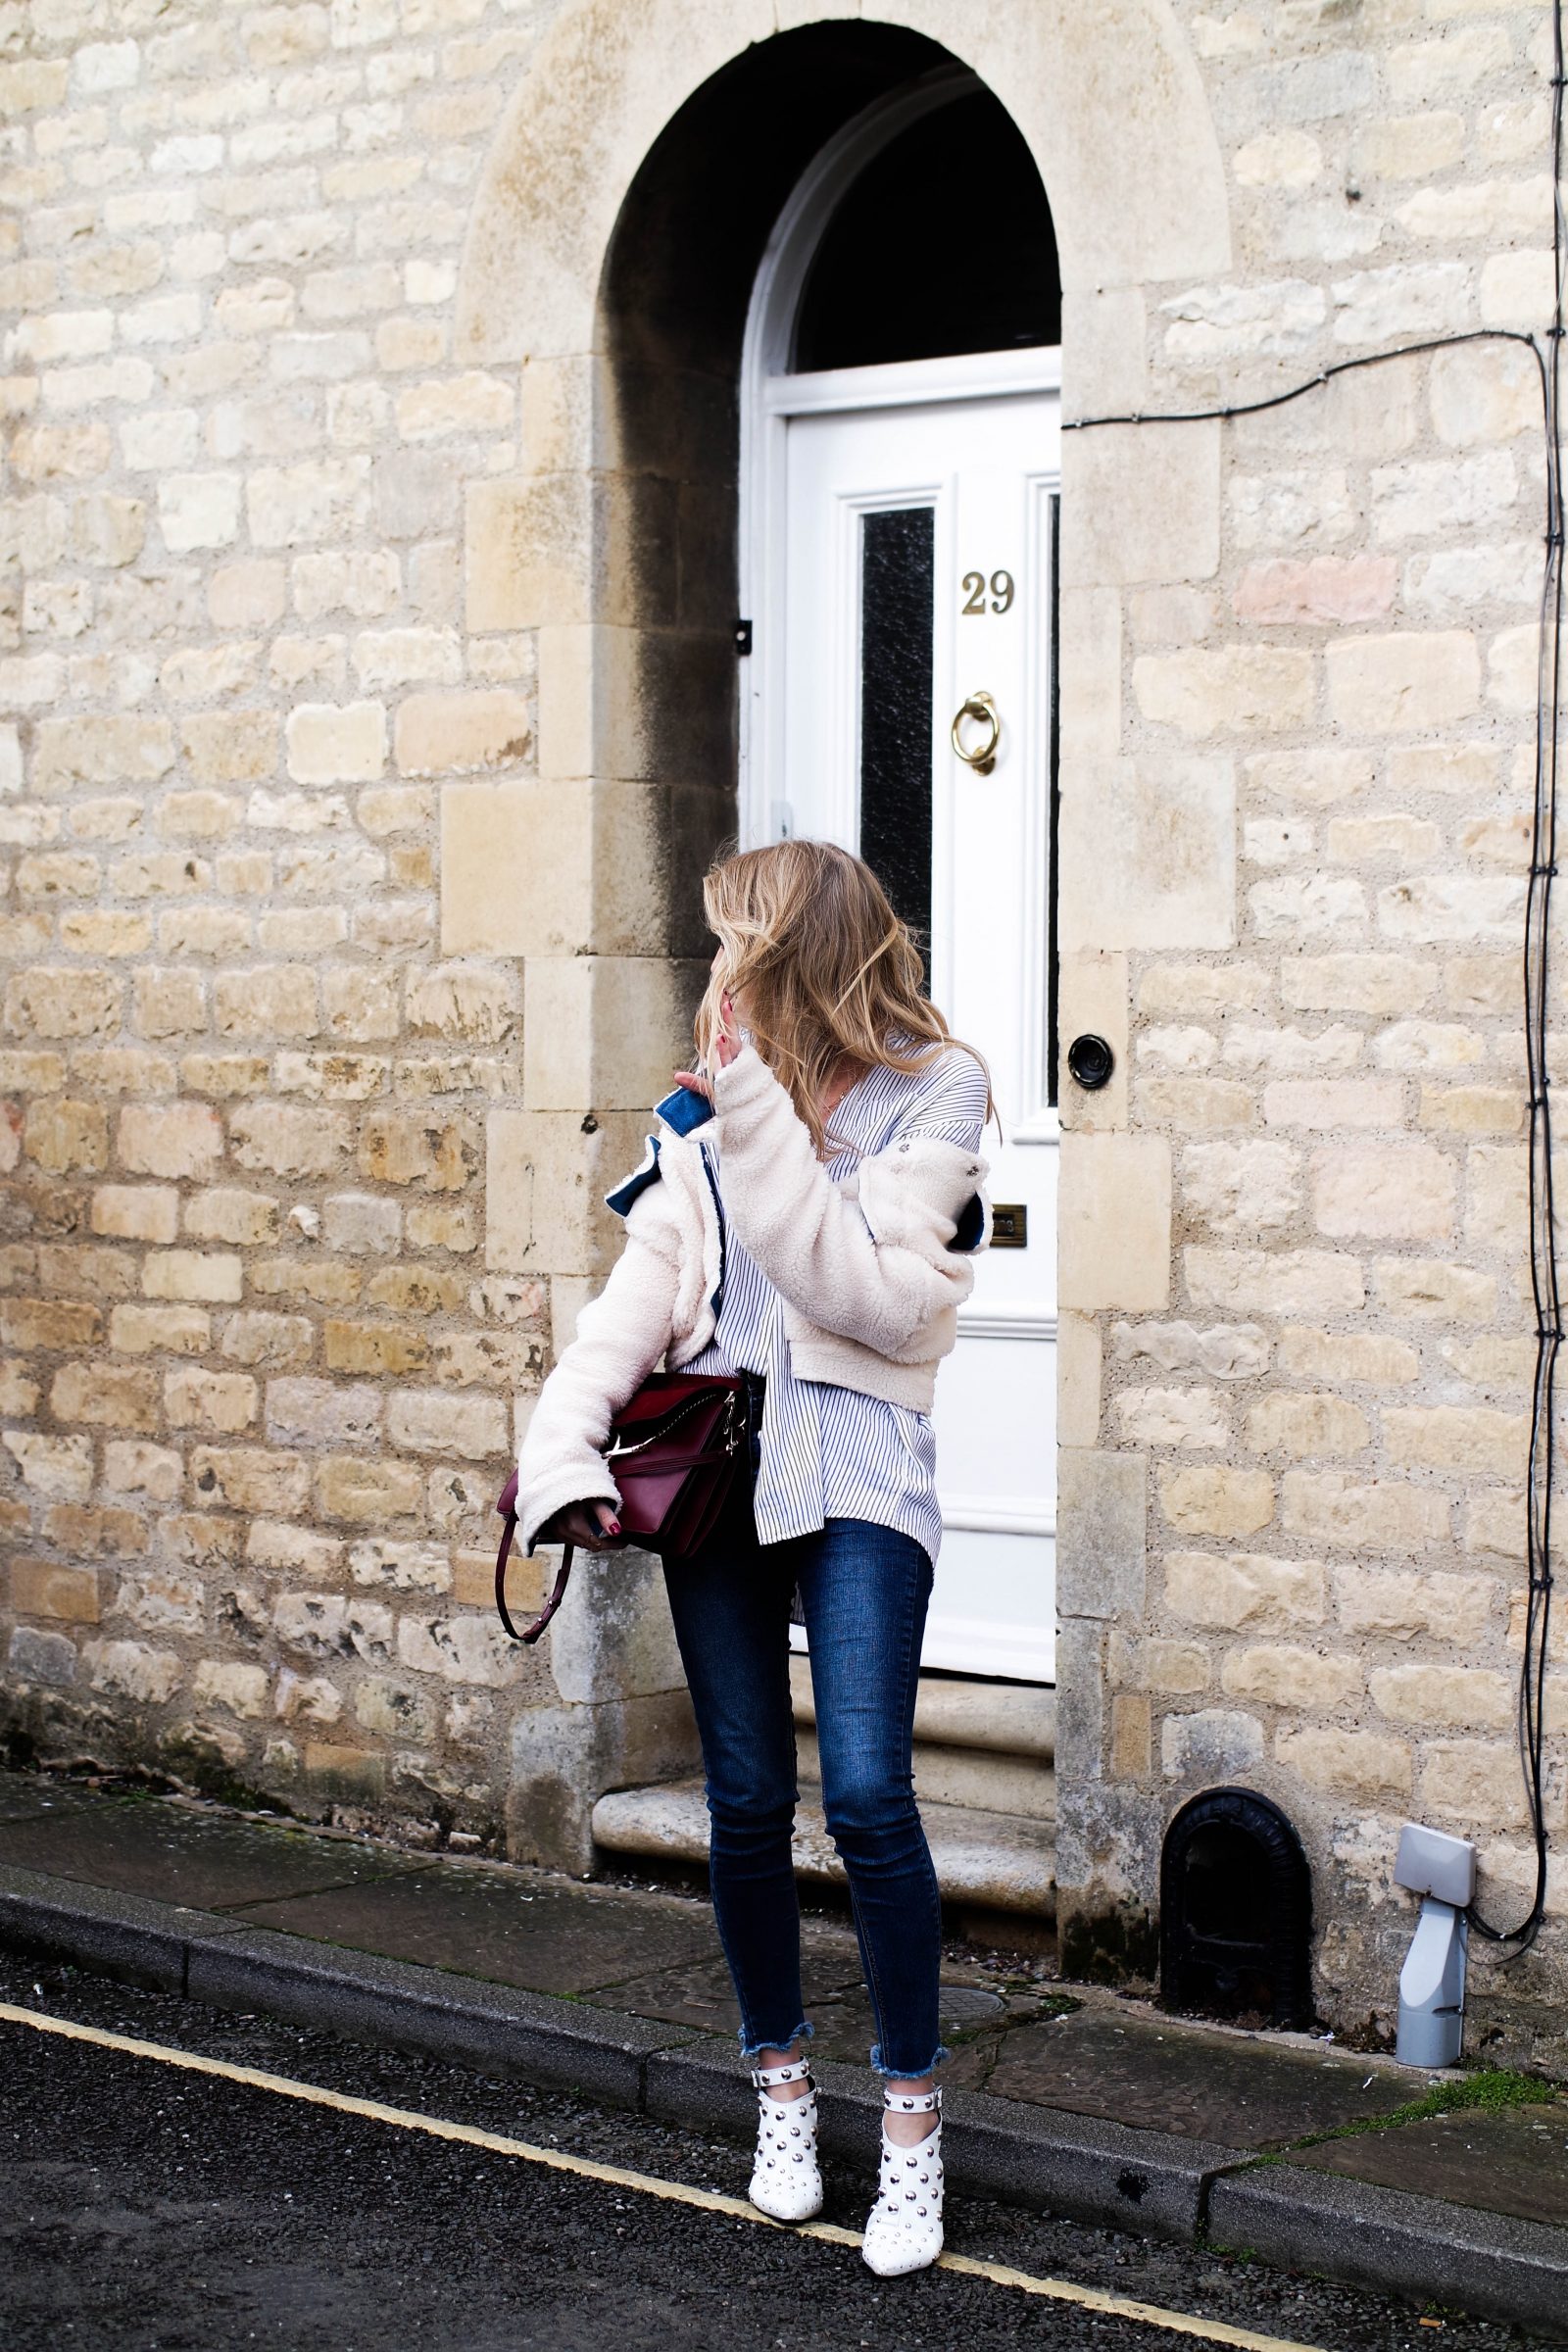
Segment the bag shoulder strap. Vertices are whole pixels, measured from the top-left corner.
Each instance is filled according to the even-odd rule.
[[[509,1638],[530,1645],[538,1641],[558,1610],[564,1597],[574,1557],[574,1545],[568,1542],[564,1546],[562,1564],[543,1611],[519,1633],[514,1623],[508,1610],[505,1592],[506,1572],[517,1525],[515,1512],[508,1512],[498,1550],[495,1579],[495,1603],[503,1627]]]

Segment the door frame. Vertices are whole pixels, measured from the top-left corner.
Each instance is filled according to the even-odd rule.
[[[738,826],[742,848],[757,847],[781,837],[782,698],[769,690],[783,675],[787,425],[792,416],[941,401],[1061,389],[1060,347],[1039,347],[811,373],[789,372],[796,318],[811,265],[836,208],[852,182],[877,153],[914,122],[981,85],[974,74],[944,67],[866,108],[825,145],[799,180],[774,226],[756,275],[744,338],[739,387],[738,576],[741,617],[752,619],[751,653],[741,665],[738,739]]]

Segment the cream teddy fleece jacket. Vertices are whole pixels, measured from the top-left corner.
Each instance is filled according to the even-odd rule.
[[[558,1510],[576,1501],[620,1499],[602,1453],[612,1418],[663,1357],[673,1369],[697,1356],[713,1337],[721,1270],[721,1228],[708,1154],[717,1157],[725,1218],[780,1298],[796,1376],[851,1389],[922,1412],[932,1404],[937,1364],[956,1341],[956,1309],[973,1286],[972,1253],[954,1247],[959,1220],[973,1200],[982,1205],[981,1247],[989,1236],[985,1160],[943,1138],[899,1137],[841,1181],[829,1178],[786,1091],[749,1046],[713,1080],[713,1119],[689,1138],[666,1132],[652,1147],[658,1170],[626,1211],[626,1246],[604,1290],[579,1315],[577,1334],[547,1381],[525,1433],[519,1459],[517,1512],[523,1550]]]

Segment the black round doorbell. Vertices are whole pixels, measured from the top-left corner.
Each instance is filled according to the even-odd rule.
[[[1074,1039],[1068,1049],[1067,1057],[1069,1072],[1078,1086],[1086,1091],[1098,1091],[1107,1084],[1113,1072],[1115,1064],[1111,1047],[1102,1037],[1093,1033],[1085,1033]]]

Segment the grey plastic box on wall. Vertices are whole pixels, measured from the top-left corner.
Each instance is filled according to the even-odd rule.
[[[1476,1870],[1476,1846],[1463,1839],[1420,1825],[1406,1824],[1401,1832],[1394,1873],[1395,1883],[1419,1894],[1428,1894],[1463,1910],[1474,1897]]]

